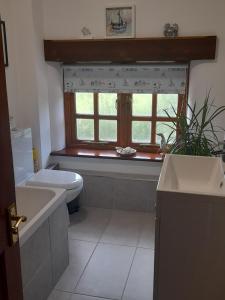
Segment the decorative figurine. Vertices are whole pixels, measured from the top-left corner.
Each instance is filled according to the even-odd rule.
[[[166,23],[164,27],[164,36],[167,37],[177,37],[178,35],[178,24],[174,23],[175,24]]]
[[[168,153],[170,148],[166,141],[166,139],[163,133],[159,133],[157,134],[160,138],[161,136],[160,147],[159,151],[162,157],[164,157],[166,153]]]
[[[81,31],[84,37],[85,36],[91,35],[91,33],[90,29],[84,26],[81,30]]]

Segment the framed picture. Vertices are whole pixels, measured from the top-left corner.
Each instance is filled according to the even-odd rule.
[[[0,33],[2,36],[3,43],[3,47],[4,63],[5,67],[8,67],[9,66],[8,57],[7,41],[6,30],[5,22],[0,19]]]
[[[106,38],[131,38],[135,36],[135,6],[133,5],[126,5],[122,6],[114,6],[106,7],[105,15],[106,25],[105,24],[106,30]]]

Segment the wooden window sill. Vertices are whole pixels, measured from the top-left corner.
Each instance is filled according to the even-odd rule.
[[[137,152],[136,155],[126,157],[118,155],[115,150],[101,150],[73,148],[64,148],[64,149],[57,151],[50,152],[52,156],[57,156],[78,157],[96,158],[107,159],[117,159],[124,160],[141,161],[160,162],[164,161],[161,155],[157,153],[155,153]]]

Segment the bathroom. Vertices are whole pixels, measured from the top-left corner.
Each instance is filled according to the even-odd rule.
[[[78,277],[77,284],[81,277],[92,253],[96,253],[93,248],[99,243],[100,238],[108,240],[100,235],[104,230],[106,234],[117,237],[115,244],[119,247],[125,247],[139,249],[137,239],[146,236],[147,246],[142,248],[154,250],[153,222],[151,217],[154,212],[157,182],[162,166],[160,155],[156,161],[149,159],[118,159],[114,158],[98,157],[89,149],[81,155],[66,156],[56,152],[65,148],[65,133],[62,66],[59,62],[46,62],[43,49],[43,40],[78,39],[98,39],[105,38],[105,6],[127,4],[135,6],[135,38],[150,37],[163,37],[163,25],[168,22],[179,24],[179,36],[217,35],[219,41],[215,60],[195,60],[190,63],[188,89],[188,98],[198,100],[201,105],[206,92],[210,89],[217,105],[224,105],[225,86],[222,82],[225,64],[225,60],[223,55],[225,44],[223,11],[225,7],[224,1],[218,1],[217,7],[209,1],[190,2],[172,0],[168,3],[143,0],[121,2],[115,1],[47,0],[43,1],[27,0],[18,1],[12,0],[0,0],[0,9],[1,19],[6,22],[6,27],[9,65],[5,68],[6,76],[9,111],[12,126],[23,129],[32,128],[32,146],[38,151],[38,168],[46,168],[50,163],[61,169],[73,171],[82,175],[84,182],[83,190],[80,196],[80,202],[83,207],[89,207],[90,219],[86,218],[89,211],[81,210],[79,219],[76,213],[71,216],[71,227],[69,231],[69,239],[81,242],[70,246],[85,254],[80,264],[76,266],[80,271]],[[80,291],[80,298],[72,298],[75,286],[68,287],[69,281],[65,280],[65,285],[53,291],[52,299],[76,299],[80,300],[93,299],[97,297],[109,299],[137,299],[134,289],[130,289],[132,295],[128,295],[125,287],[129,281],[129,274],[131,264],[127,263],[129,269],[126,274],[119,295],[91,293]],[[152,299],[149,290],[149,286],[145,292],[141,284],[148,286],[148,280],[140,283],[140,288],[143,292],[143,299]],[[146,268],[147,275],[142,275],[153,281],[153,263],[151,269]],[[140,264],[144,265],[144,256],[136,256]],[[218,120],[218,126],[223,126],[224,120],[221,116]],[[86,37],[82,31],[83,27],[90,31]],[[112,240],[101,244],[107,245],[114,242]],[[123,235],[124,240],[120,240],[119,234]],[[75,269],[71,268],[68,272],[73,273]],[[134,273],[141,277],[137,269]],[[150,230],[145,232],[144,225]],[[122,231],[122,227],[131,229]],[[84,235],[79,236],[79,229]],[[2,166],[6,162],[2,158]],[[118,215],[110,215],[116,211]],[[105,227],[112,222],[111,227]],[[145,224],[146,215],[149,217]],[[81,220],[88,220],[82,224]],[[117,222],[121,228],[116,227]],[[54,155],[50,155],[54,150]],[[140,295],[138,299],[142,300]]]

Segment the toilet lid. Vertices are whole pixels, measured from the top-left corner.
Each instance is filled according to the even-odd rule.
[[[83,184],[83,180],[82,178],[79,174],[72,172],[69,171],[55,170],[42,169],[33,175],[26,183],[27,185],[36,186],[46,186],[67,189],[65,190],[74,189],[79,187]]]

